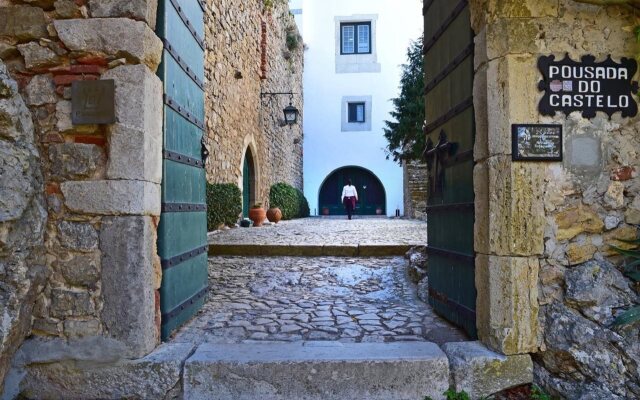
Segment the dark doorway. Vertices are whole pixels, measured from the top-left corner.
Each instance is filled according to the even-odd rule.
[[[253,157],[250,148],[247,148],[243,164],[243,215],[246,219],[249,215],[249,211],[255,200],[255,170],[254,166]]]
[[[359,199],[356,208],[356,215],[386,215],[386,195],[385,190],[380,180],[370,171],[361,167],[351,166],[340,168],[334,171],[326,178],[321,186],[319,197],[320,214],[325,215],[346,215],[346,211],[341,202],[341,195],[344,186],[350,178],[357,190]]]

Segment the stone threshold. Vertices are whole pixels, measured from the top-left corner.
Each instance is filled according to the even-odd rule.
[[[30,398],[80,398],[84,399],[149,398],[170,398],[228,400],[262,399],[267,400],[332,400],[357,399],[386,400],[423,399],[426,395],[435,399],[444,399],[443,393],[450,387],[467,392],[475,399],[515,386],[533,382],[533,365],[529,355],[504,356],[493,352],[478,342],[447,343],[441,347],[432,342],[376,343],[345,343],[333,341],[281,342],[263,342],[247,341],[240,344],[225,344],[205,343],[198,346],[188,343],[165,343],[143,359],[107,363],[97,361],[67,362],[58,354],[48,363],[40,356],[35,364],[23,366],[14,394],[20,393]]]
[[[403,256],[414,246],[410,245],[382,244],[327,245],[275,245],[245,244],[209,244],[209,248],[208,252],[209,256],[266,256],[264,257],[289,256],[316,257],[323,256],[346,257],[373,257],[396,256]]]

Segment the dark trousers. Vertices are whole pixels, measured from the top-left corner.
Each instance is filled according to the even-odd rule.
[[[356,198],[352,196],[353,197],[345,197],[343,201],[343,203],[346,209],[348,217],[348,219],[352,219],[352,216],[355,209],[356,203]]]

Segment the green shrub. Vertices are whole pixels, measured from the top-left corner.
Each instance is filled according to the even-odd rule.
[[[285,183],[277,183],[271,187],[269,196],[270,206],[280,208],[284,220],[288,220],[296,218],[301,218],[308,217],[310,213],[308,202],[301,191]]]
[[[225,184],[211,184],[207,183],[206,193],[207,199],[207,224],[208,232],[217,229],[221,224],[232,225],[236,223],[242,210],[242,195],[240,190],[237,185],[229,183]]]
[[[613,246],[612,246],[614,250],[625,257],[627,261],[623,266],[624,274],[637,284],[640,282],[640,250],[636,248],[628,250]],[[617,316],[612,325],[615,326],[620,326],[631,325],[640,322],[640,306],[636,306],[628,309]],[[637,246],[640,245],[640,238],[632,241],[622,241],[633,246]]]

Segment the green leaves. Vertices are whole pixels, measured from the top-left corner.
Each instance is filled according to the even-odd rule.
[[[636,322],[640,321],[640,306],[636,306],[624,312],[618,316],[615,320],[612,325],[612,327],[632,324]]]
[[[627,276],[635,282],[640,282],[640,250],[627,250],[619,248],[620,247],[611,246],[615,251],[631,260],[623,265],[625,275]],[[624,312],[617,317],[612,324],[612,327],[629,325],[640,321],[640,305],[629,309]],[[632,245],[640,245],[640,239],[630,241],[622,241]]]
[[[207,183],[206,191],[207,203],[207,224],[208,232],[217,229],[221,224],[232,225],[236,223],[242,210],[242,195],[240,190],[236,184],[211,184]]]
[[[280,208],[284,220],[288,220],[296,218],[304,218],[309,216],[310,212],[308,202],[301,191],[285,183],[277,183],[271,187],[269,196],[270,206]]]
[[[407,53],[407,64],[402,65],[402,74],[400,84],[401,93],[399,97],[391,100],[394,108],[390,114],[396,121],[385,121],[384,135],[388,142],[386,149],[388,159],[392,157],[394,161],[401,163],[402,159],[420,159],[425,146],[425,135],[421,132],[425,117],[424,86],[424,72],[422,48],[423,40],[420,38],[410,44]]]

